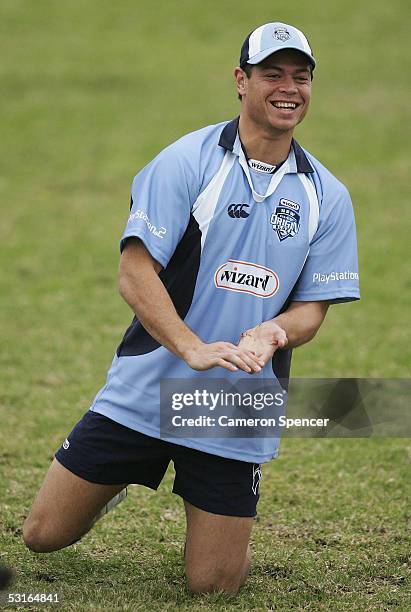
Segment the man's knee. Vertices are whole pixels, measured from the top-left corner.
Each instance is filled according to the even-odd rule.
[[[47,523],[46,521],[29,517],[25,522],[23,526],[23,540],[25,544],[31,551],[39,553],[42,552],[52,552],[62,548],[67,544],[62,544],[61,539],[47,528]]]

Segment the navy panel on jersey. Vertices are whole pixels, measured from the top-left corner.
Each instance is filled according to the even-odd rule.
[[[180,317],[184,319],[191,305],[200,262],[201,246],[201,233],[197,222],[191,214],[189,223],[185,232],[166,268],[160,271],[159,276],[167,290]],[[122,341],[117,350],[117,357],[146,354],[161,346],[144,328],[135,316]]]

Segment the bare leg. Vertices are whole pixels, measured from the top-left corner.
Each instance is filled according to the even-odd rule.
[[[27,547],[36,552],[49,552],[61,549],[75,542],[88,532],[94,522],[94,518],[104,505],[125,487],[128,483],[117,485],[102,485],[89,482],[73,474],[54,459],[47,473],[23,527],[23,537]]]
[[[203,511],[184,501],[187,523],[187,536],[185,554],[186,575],[188,580],[190,590],[194,593],[201,593],[210,592],[221,589],[235,594],[247,578],[250,567],[251,559],[249,540],[254,519],[250,517],[237,517],[217,515]]]

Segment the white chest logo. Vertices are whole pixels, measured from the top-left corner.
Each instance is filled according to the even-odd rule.
[[[216,270],[214,278],[215,287],[232,291],[243,292],[251,294],[261,298],[267,298],[271,297],[278,291],[279,285],[279,279],[276,273],[269,268],[249,262],[238,261],[230,259]]]

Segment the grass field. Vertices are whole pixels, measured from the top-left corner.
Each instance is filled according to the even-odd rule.
[[[103,382],[114,351],[132,315],[117,293],[118,243],[128,212],[131,178],[162,147],[192,129],[234,117],[240,111],[231,76],[243,38],[253,27],[270,20],[290,21],[308,33],[318,59],[311,112],[296,134],[299,141],[348,185],[355,205],[360,252],[362,302],[333,308],[315,341],[294,353],[293,375],[313,377],[408,377],[411,360],[409,325],[411,276],[408,258],[410,106],[408,96],[410,68],[407,1],[319,2],[283,4],[277,9],[262,2],[158,2],[90,0],[69,2],[5,0],[0,3],[1,75],[0,268],[0,559],[17,569],[16,592],[58,592],[64,595],[63,610],[409,610],[409,532],[407,528],[410,440],[283,440],[280,459],[266,466],[253,542],[254,566],[248,583],[237,598],[217,595],[192,599],[184,585],[181,549],[184,538],[184,518],[180,499],[171,494],[171,471],[157,494],[134,487],[127,502],[103,520],[85,540],[68,550],[37,557],[22,547],[20,527],[55,449],[84,411]]]

